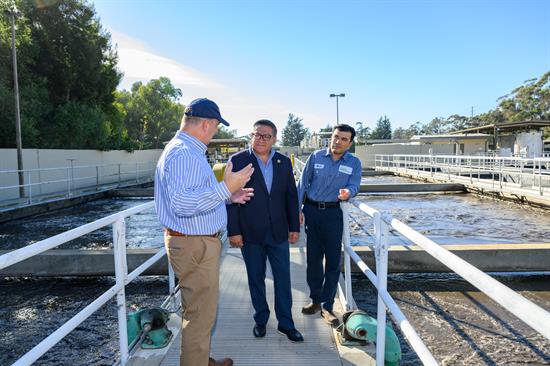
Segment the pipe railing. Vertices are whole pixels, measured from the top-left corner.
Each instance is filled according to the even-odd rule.
[[[125,366],[129,357],[127,331],[125,286],[136,278],[160,259],[167,254],[164,247],[129,274],[126,259],[126,238],[125,219],[130,216],[154,207],[155,202],[151,201],[100,219],[90,223],[43,240],[20,249],[15,250],[0,256],[0,270],[29,258],[108,225],[113,225],[113,238],[116,284],[101,295],[16,361],[13,366],[30,365],[38,359],[68,334],[114,297],[117,299],[117,309],[120,355],[120,363]],[[169,282],[169,294],[172,299],[176,291],[174,272],[168,264]]]
[[[409,343],[424,364],[438,364],[416,333],[386,289],[388,258],[388,231],[392,229],[423,249],[434,258],[449,268],[539,333],[550,340],[550,313],[540,307],[462,259],[390,215],[385,215],[365,204],[353,200],[349,203],[343,201],[341,205],[344,215],[344,225],[349,223],[349,205],[352,204],[374,219],[375,237],[374,245],[377,270],[376,274],[370,269],[355,252],[350,244],[350,238],[349,229],[344,231],[343,237],[346,290],[346,298],[352,298],[350,268],[347,264],[350,257],[378,290],[378,302],[377,317],[378,322],[377,335],[376,361],[379,366],[384,364],[385,311],[387,307]]]
[[[391,155],[375,154],[375,169],[380,170],[399,171],[411,175],[421,177],[437,177],[441,179],[461,181],[477,182],[491,184],[492,188],[502,188],[508,186],[512,188],[524,188],[542,195],[550,189],[550,158],[489,157],[485,156],[428,155],[407,155],[397,154]]]
[[[36,196],[42,195],[46,196],[61,195],[72,197],[76,190],[94,188],[98,190],[104,186],[117,186],[128,183],[145,183],[153,180],[156,162],[151,161],[147,162],[123,163],[96,165],[71,166],[66,167],[0,171],[0,180],[3,184],[0,188],[0,201],[14,199],[18,197],[19,188],[23,188],[25,192],[25,204],[31,204],[36,201]],[[9,184],[10,181],[16,182],[20,171],[25,178],[25,184]]]

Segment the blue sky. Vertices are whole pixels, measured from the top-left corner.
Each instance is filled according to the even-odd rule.
[[[223,115],[240,134],[248,133],[255,119],[270,118],[282,129],[290,112],[302,118],[306,127],[315,130],[336,122],[336,103],[329,93],[346,93],[346,97],[340,99],[340,122],[354,124],[359,120],[372,128],[379,116],[388,115],[394,127],[406,127],[417,121],[425,123],[436,117],[455,114],[470,115],[472,105],[476,114],[495,108],[497,98],[508,93],[528,79],[539,76],[550,70],[550,1],[509,0],[419,1],[368,1],[244,0],[236,1],[98,0],[93,2],[103,25],[111,34],[119,52],[121,70],[126,74],[120,88],[128,88],[135,81],[167,76],[183,91],[182,104],[205,95],[219,104]]]

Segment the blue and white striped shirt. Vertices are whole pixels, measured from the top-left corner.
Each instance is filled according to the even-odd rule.
[[[155,204],[158,217],[163,226],[178,232],[190,235],[211,235],[227,227],[227,215],[225,205],[231,194],[224,182],[218,182],[205,156],[206,145],[194,137],[182,131],[178,131],[173,139],[168,143],[160,157],[157,165],[155,179]]]

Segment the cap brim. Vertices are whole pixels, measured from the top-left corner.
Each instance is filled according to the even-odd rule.
[[[219,120],[219,122],[225,125],[226,126],[230,126],[229,122],[228,122],[224,119],[220,117]]]

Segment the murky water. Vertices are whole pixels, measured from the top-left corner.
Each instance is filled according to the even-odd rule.
[[[0,250],[20,248],[115,213],[150,201],[138,199],[102,199],[96,201],[23,219],[8,222],[0,224]],[[156,216],[154,208],[126,218],[126,240],[129,248],[136,248],[145,247],[150,248],[161,247],[163,243],[162,228]],[[59,249],[78,248],[87,248],[91,249],[108,247],[112,245],[112,226],[106,226],[89,234],[62,245]]]
[[[74,279],[41,279],[37,280],[23,279],[0,279],[0,329],[2,329],[2,342],[0,342],[0,365],[10,365],[109,288],[115,284],[114,278],[104,278]],[[35,364],[51,366],[66,365],[111,365],[118,357],[118,328],[116,300],[111,300],[38,360]],[[137,280],[126,287],[127,303],[128,307],[152,307],[160,305],[168,293],[168,280],[163,277],[149,277]]]
[[[389,290],[440,363],[446,365],[550,365],[549,342],[534,333],[519,321],[459,279],[448,274],[392,274],[388,283]],[[393,195],[389,196],[364,196],[359,199],[380,210],[391,214],[439,242],[550,242],[550,211],[469,195]],[[62,279],[20,280],[0,279],[0,327],[6,336],[0,344],[0,365],[10,364],[113,284],[113,278],[94,279]],[[118,343],[115,302],[111,301],[38,361],[38,365],[110,365],[117,357]],[[0,225],[0,249],[18,248],[95,220],[121,210],[146,202],[142,200],[115,200],[97,201],[74,207]],[[158,247],[162,245],[162,231],[153,209],[127,219],[127,241],[129,247]],[[501,277],[506,284],[517,289],[544,308],[550,310],[550,275],[514,276]],[[128,303],[143,306],[157,306],[168,292],[166,280],[162,278],[146,278],[127,286]],[[368,280],[359,274],[354,280],[354,295],[359,305],[375,317],[376,297]],[[108,227],[66,244],[64,248],[89,248],[108,247],[112,240],[112,229]],[[362,243],[369,238],[363,234],[362,227],[369,227],[370,221],[356,211],[359,217],[353,227],[355,244]],[[419,361],[402,339],[405,365],[419,365]]]
[[[411,324],[441,365],[550,365],[550,341],[542,336],[454,274],[393,274],[388,277],[388,290]],[[550,311],[550,275],[533,275],[494,275],[494,277],[546,310]],[[354,274],[353,279],[354,297],[359,307],[376,318],[376,293],[374,288],[362,274]],[[402,365],[421,365],[420,361],[394,324],[394,329],[399,335],[403,356]]]
[[[390,195],[360,196],[358,200],[384,213],[390,214],[436,242],[445,243],[507,243],[550,242],[550,210],[532,207],[470,194],[424,194],[422,195]],[[371,243],[372,239],[363,235],[363,228],[372,234],[372,221],[368,216],[357,209],[353,208],[352,212],[355,218],[354,232],[357,236],[354,240],[354,244],[360,244],[365,241]]]

